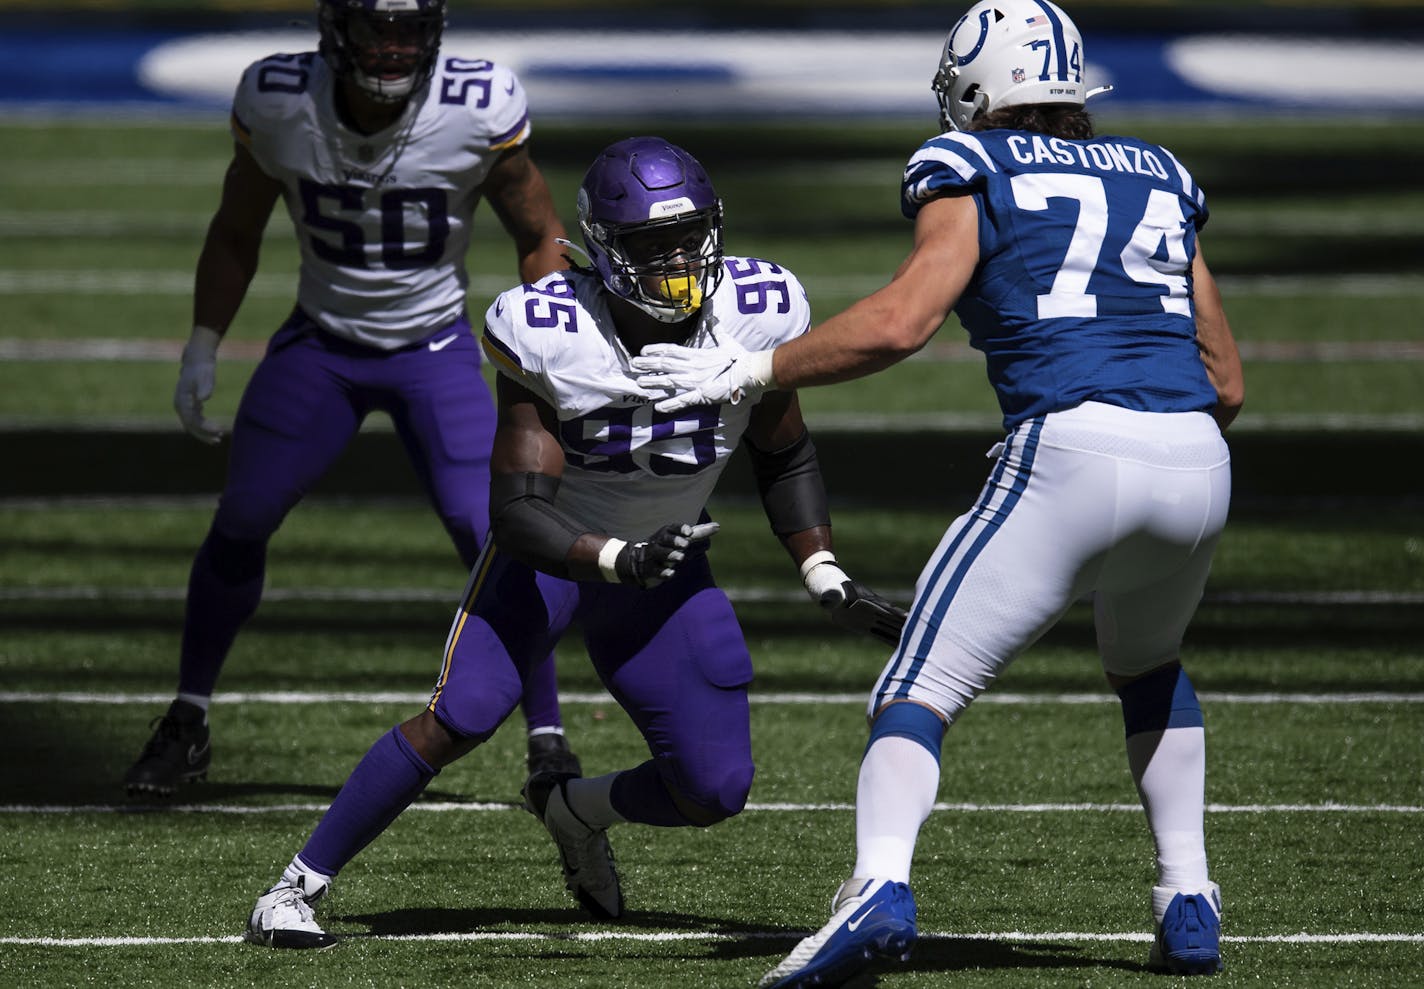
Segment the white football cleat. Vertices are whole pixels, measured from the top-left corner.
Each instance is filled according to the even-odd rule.
[[[568,773],[541,772],[529,777],[522,791],[524,807],[536,817],[555,840],[561,858],[566,887],[589,913],[600,919],[617,919],[623,911],[624,902],[619,879],[605,829],[588,826],[568,806],[563,792],[567,781],[577,777]]]
[[[322,929],[315,919],[313,906],[329,889],[329,881],[310,874],[297,874],[293,880],[284,873],[283,878],[258,898],[249,918],[244,938],[251,943],[273,948],[322,949],[335,945],[338,939]]]

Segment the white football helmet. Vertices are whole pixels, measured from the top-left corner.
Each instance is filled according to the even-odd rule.
[[[980,0],[962,16],[947,36],[938,69],[931,84],[941,106],[941,127],[946,130],[967,130],[976,115],[1010,105],[1029,104],[1064,104],[1082,107],[1088,98],[1112,87],[1086,91],[1081,34],[1067,14],[1050,0]]]

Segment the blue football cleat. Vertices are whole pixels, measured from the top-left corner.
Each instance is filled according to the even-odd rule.
[[[1196,892],[1184,892],[1158,887],[1153,888],[1154,915],[1160,910],[1154,942],[1149,957],[1149,967],[1179,975],[1212,975],[1223,969],[1219,946],[1221,905],[1219,888],[1212,882],[1206,889]]]
[[[915,899],[908,885],[881,879],[853,878],[842,885],[833,903],[831,919],[820,931],[802,940],[784,960],[761,979],[759,989],[793,989],[812,986],[838,986],[881,961],[907,961],[917,936]]]

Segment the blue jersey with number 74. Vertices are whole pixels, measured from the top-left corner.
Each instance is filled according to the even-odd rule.
[[[1007,429],[1028,418],[1094,401],[1146,412],[1210,411],[1217,399],[1196,349],[1190,273],[1198,233],[1208,216],[1203,194],[1185,168],[1166,149],[1132,138],[1107,136],[1084,140],[1068,140],[1026,131],[990,130],[972,133],[946,133],[929,140],[909,159],[902,186],[902,210],[912,219],[926,202],[945,194],[972,194],[979,210],[979,267],[954,309],[976,348],[984,352]]]

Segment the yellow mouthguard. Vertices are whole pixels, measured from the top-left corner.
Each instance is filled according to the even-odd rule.
[[[697,279],[689,276],[664,278],[660,284],[660,292],[667,301],[674,303],[678,308],[688,312],[696,311],[702,304],[703,293]]]

